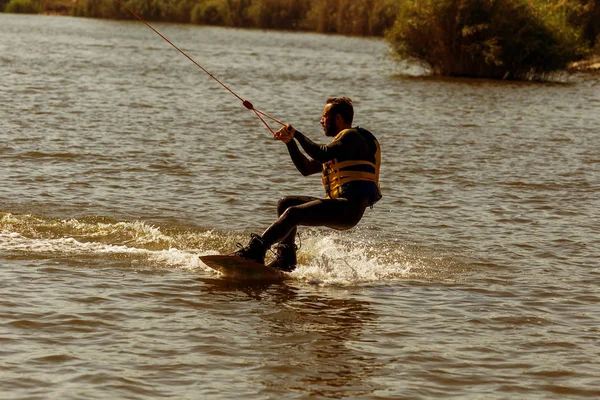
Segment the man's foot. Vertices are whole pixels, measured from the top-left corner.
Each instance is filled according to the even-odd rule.
[[[267,266],[281,270],[287,272],[291,272],[296,268],[297,260],[296,253],[297,247],[294,243],[293,245],[287,244],[281,244],[281,243],[277,245],[276,252],[276,258],[270,263]]]
[[[264,265],[265,254],[267,249],[261,237],[255,234],[251,234],[251,238],[250,242],[247,246],[243,247],[238,243],[240,250],[235,251],[230,255],[238,256],[248,260],[256,262]]]

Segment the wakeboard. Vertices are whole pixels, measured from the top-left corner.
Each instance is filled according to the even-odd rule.
[[[287,273],[274,268],[266,266],[263,264],[245,259],[241,257],[232,255],[208,255],[199,257],[201,261],[213,269],[220,272],[224,277],[232,279],[241,280],[274,281],[280,281],[286,278]]]

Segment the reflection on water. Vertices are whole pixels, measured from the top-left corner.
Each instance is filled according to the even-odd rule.
[[[260,317],[250,333],[255,339],[255,350],[257,354],[257,381],[264,385],[267,393],[280,393],[299,392],[311,396],[326,398],[344,398],[368,395],[382,387],[371,380],[383,366],[382,361],[359,348],[362,341],[368,341],[364,334],[364,329],[372,329],[376,324],[377,317],[367,301],[358,300],[349,295],[342,298],[330,298],[316,294],[306,295],[301,290],[286,284],[267,285],[239,283],[219,279],[210,281],[203,280],[207,285],[204,290],[213,293],[217,291],[226,293],[231,291],[241,293],[253,300],[260,300],[264,310],[255,311]]]

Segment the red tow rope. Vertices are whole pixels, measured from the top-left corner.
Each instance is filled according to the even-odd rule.
[[[124,4],[121,0],[115,0],[135,17],[142,22],[163,39],[198,67],[222,86],[229,92],[242,102],[243,105],[249,110],[253,111],[256,115],[272,134],[276,134],[264,119],[263,116],[285,127],[286,124],[255,108],[251,102],[243,99],[227,86],[218,79],[212,74],[193,59],[187,54],[168,39],[141,17]]]

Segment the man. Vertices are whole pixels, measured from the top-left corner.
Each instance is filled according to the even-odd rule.
[[[276,258],[269,266],[285,271],[291,271],[297,266],[295,238],[298,225],[309,226],[324,226],[339,230],[345,230],[354,227],[361,219],[366,208],[377,202],[382,197],[379,185],[380,153],[379,143],[371,133],[361,127],[352,128],[353,112],[352,101],[348,98],[328,98],[320,122],[327,137],[333,137],[332,141],[326,145],[318,145],[288,125],[276,132],[274,139],[285,143],[292,160],[299,172],[304,176],[321,172],[326,194],[326,199],[304,196],[285,196],[278,203],[278,219],[260,236],[252,234],[250,244],[232,254],[263,264],[266,251],[278,242]],[[297,144],[298,143],[309,157],[304,156]]]

